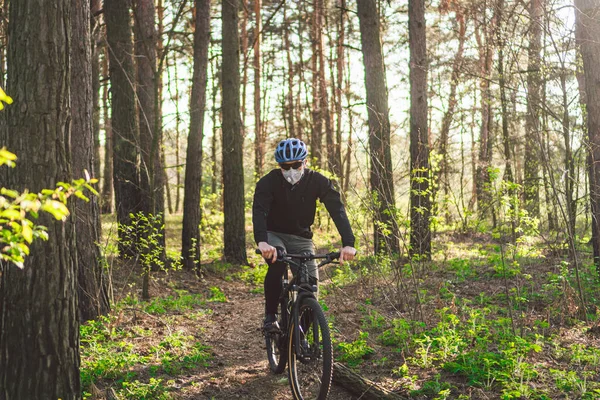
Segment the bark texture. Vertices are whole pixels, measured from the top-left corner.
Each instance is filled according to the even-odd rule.
[[[111,109],[113,141],[113,168],[114,186],[117,222],[122,225],[130,225],[130,213],[140,211],[141,194],[140,190],[138,168],[139,154],[138,149],[139,137],[138,122],[136,110],[135,85],[132,33],[129,10],[125,1],[119,0],[104,0],[104,6],[110,67],[110,76],[112,105]],[[131,253],[130,249],[121,248],[121,254]],[[124,239],[120,230],[119,237]]]
[[[234,264],[241,265],[247,263],[245,243],[244,188],[243,163],[242,155],[243,141],[240,113],[240,86],[238,14],[239,6],[239,0],[222,1],[223,39],[222,78],[223,96],[222,111],[223,115],[222,132],[223,193],[224,217],[224,256],[226,261]]]
[[[586,111],[589,152],[590,200],[592,208],[592,239],[594,260],[597,268],[600,272],[600,146],[600,62],[600,43],[598,39],[600,35],[600,4],[594,0],[575,0],[576,28],[576,35],[583,61]]]
[[[77,304],[77,274],[74,218],[59,222],[44,212],[36,222],[47,227],[49,240],[34,242],[22,270],[12,265],[2,265],[0,288],[0,399],[77,399],[81,397],[79,367],[79,314]],[[34,192],[55,187],[58,181],[71,181],[70,137],[71,133],[70,84],[71,0],[44,2],[37,0],[23,0],[10,2],[9,44],[8,49],[8,92],[16,101],[6,109],[9,135],[7,146],[19,156],[17,167],[8,173],[7,187],[21,191],[27,189]]]
[[[210,0],[195,0],[196,14],[194,37],[194,64],[192,82],[192,93],[190,103],[190,114],[191,118],[186,157],[184,204],[183,206],[182,254],[184,261],[184,266],[191,269],[200,266],[200,226],[202,215],[200,205],[202,181],[202,169],[203,151],[202,147],[204,118],[205,114],[207,81],[208,57],[208,48],[210,40]]]
[[[71,129],[72,169],[75,178],[84,178],[86,170],[90,176],[96,177],[96,156],[93,124],[94,98],[92,80],[92,63],[90,23],[90,3],[72,0],[72,30],[71,43],[72,47],[71,64],[76,67],[71,70],[71,87],[78,89],[71,92],[71,106],[72,110]],[[79,309],[82,321],[86,321],[107,313],[110,309],[107,291],[107,280],[102,269],[102,257],[98,244],[101,239],[98,197],[91,195],[88,203],[78,199],[74,201],[79,289]]]
[[[399,252],[398,229],[397,222],[394,217],[395,211],[394,183],[391,162],[390,129],[388,98],[388,92],[385,77],[385,70],[380,37],[380,23],[376,0],[366,0],[357,2],[360,28],[366,87],[369,134],[370,166],[370,181],[371,189],[375,198],[374,210],[374,247],[376,253],[387,250],[393,252]]]
[[[429,259],[431,255],[431,242],[430,217],[431,208],[429,178],[430,174],[429,161],[429,145],[427,112],[428,108],[427,99],[427,67],[425,5],[425,0],[418,0],[409,2],[409,11],[410,83],[411,87],[410,92],[410,127],[411,179],[410,210],[411,232],[410,236],[411,254],[423,256]]]

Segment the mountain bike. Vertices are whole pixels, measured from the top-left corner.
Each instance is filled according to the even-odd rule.
[[[279,332],[265,333],[265,339],[268,359],[271,371],[277,374],[283,373],[287,363],[289,383],[295,400],[326,400],[330,390],[333,370],[333,351],[329,327],[323,311],[316,297],[317,283],[315,279],[309,276],[307,262],[311,260],[323,260],[316,268],[335,262],[340,256],[340,252],[334,252],[323,255],[306,254],[286,254],[283,249],[277,248],[277,260],[286,263],[286,268],[282,281],[282,291],[278,306],[278,314]],[[293,271],[293,278],[288,283],[289,269]]]

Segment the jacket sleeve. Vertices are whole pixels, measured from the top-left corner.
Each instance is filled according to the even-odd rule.
[[[319,181],[319,197],[321,201],[325,206],[333,220],[342,239],[342,246],[354,246],[355,242],[355,238],[350,224],[339,192],[334,186],[332,181],[321,175]]]
[[[252,213],[253,231],[256,244],[260,242],[267,242],[267,217],[270,210],[273,198],[272,190],[271,190],[270,185],[265,176],[259,180],[256,186],[253,202]]]

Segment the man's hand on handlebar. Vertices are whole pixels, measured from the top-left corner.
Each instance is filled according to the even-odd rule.
[[[261,252],[262,255],[265,260],[270,260],[271,263],[274,263],[277,259],[277,252],[276,248],[270,245],[266,242],[259,242],[258,244],[258,248]]]
[[[350,246],[346,246],[341,249],[340,253],[339,262],[342,266],[344,262],[353,260],[355,256],[357,251],[354,247]]]

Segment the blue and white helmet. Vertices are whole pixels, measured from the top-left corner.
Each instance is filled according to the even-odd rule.
[[[306,144],[301,140],[294,138],[288,138],[290,139],[285,139],[279,142],[276,148],[275,153],[275,158],[277,163],[283,163],[287,162],[303,160],[307,157],[308,153]]]

